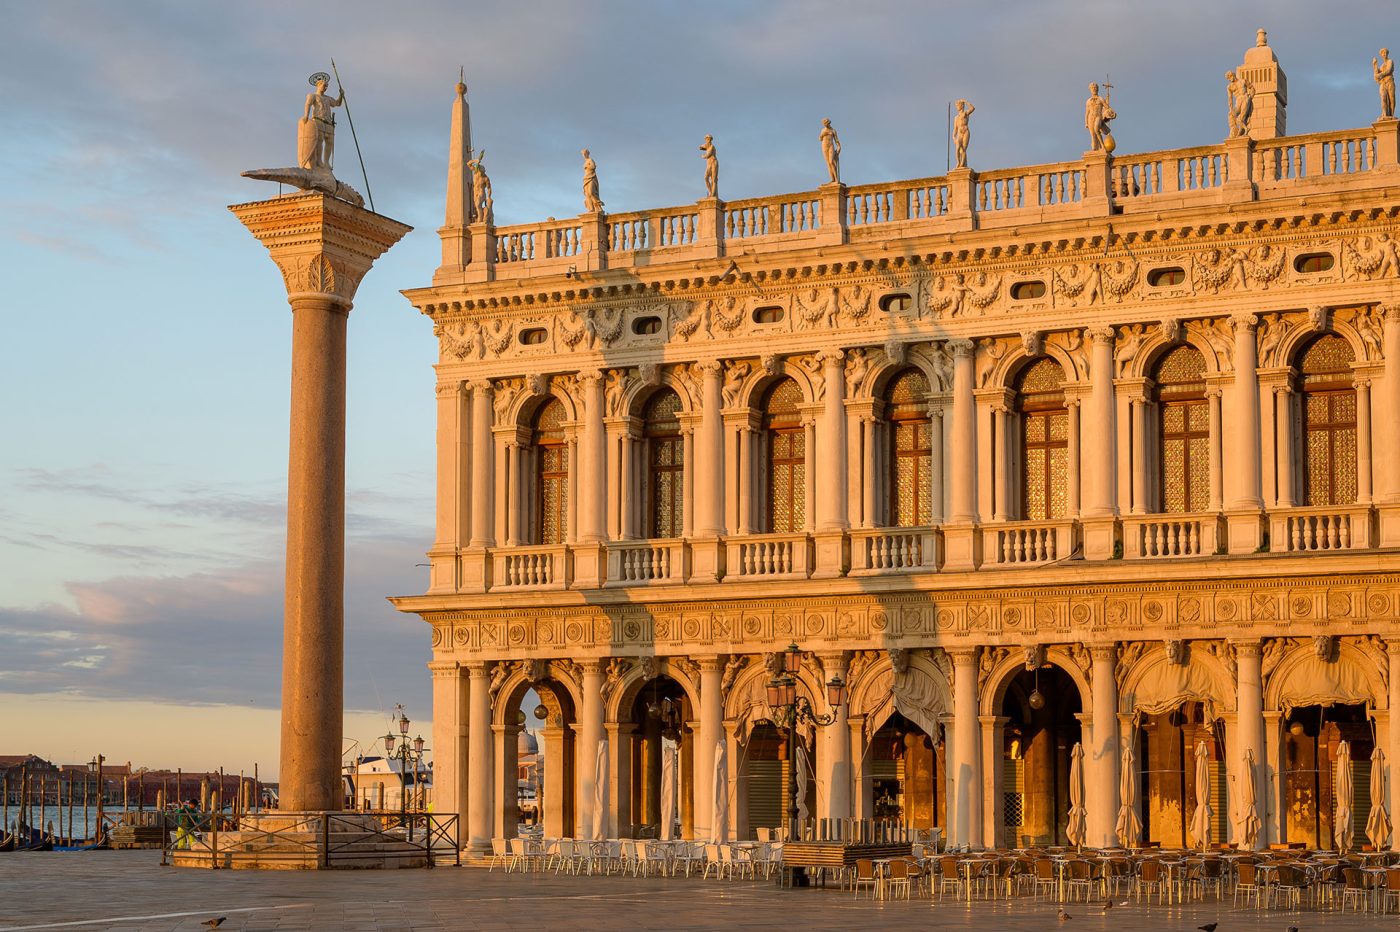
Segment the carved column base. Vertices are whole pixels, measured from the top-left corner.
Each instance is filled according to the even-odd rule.
[[[943,570],[948,571],[974,571],[982,562],[980,530],[976,524],[963,524],[943,527],[944,561]]]
[[[1260,510],[1251,508],[1242,510],[1227,511],[1225,515],[1227,526],[1227,552],[1232,555],[1254,553],[1260,551],[1264,544],[1265,518]]]
[[[570,587],[575,589],[600,588],[606,579],[606,552],[604,547],[596,542],[571,546],[570,550],[572,558],[572,581]]]
[[[689,540],[690,560],[689,583],[711,583],[720,581],[724,575],[724,543],[719,537],[709,537]]]
[[[1118,519],[1113,516],[1081,518],[1081,531],[1085,560],[1107,560],[1121,555]]]
[[[487,591],[491,586],[490,571],[491,563],[489,553],[485,548],[469,548],[461,553],[458,559],[460,570],[458,590],[464,592],[482,593]]]
[[[813,535],[815,547],[815,563],[811,578],[833,578],[845,575],[849,567],[849,546],[848,539],[843,531],[817,533]]]

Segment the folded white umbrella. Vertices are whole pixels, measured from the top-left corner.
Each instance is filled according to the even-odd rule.
[[[1334,764],[1335,787],[1334,841],[1338,851],[1345,852],[1351,849],[1353,841],[1352,813],[1353,809],[1353,783],[1351,769],[1350,743],[1344,740],[1338,744],[1338,754]]]
[[[1245,749],[1240,788],[1241,838],[1242,846],[1248,849],[1256,849],[1261,823],[1258,812],[1256,797],[1255,766],[1253,749]]]
[[[798,823],[796,840],[800,840],[805,825],[809,817],[810,813],[806,802],[811,769],[808,753],[804,743],[800,739],[797,743],[796,776]]]
[[[661,823],[659,836],[661,840],[671,841],[674,837],[674,830],[676,799],[676,755],[674,746],[667,746],[663,753],[660,810]]]
[[[1213,813],[1210,803],[1210,785],[1208,748],[1203,740],[1197,745],[1195,753],[1195,783],[1196,805],[1191,821],[1191,831],[1195,846],[1205,849],[1209,846]]]
[[[1081,743],[1076,742],[1071,752],[1070,782],[1069,789],[1071,803],[1068,815],[1067,836],[1071,845],[1080,846],[1084,844],[1086,833],[1086,810],[1084,804],[1083,768],[1084,751]]]
[[[1376,747],[1373,751],[1371,757],[1370,789],[1371,807],[1366,826],[1367,837],[1376,851],[1382,850],[1391,831],[1392,827],[1385,803],[1384,786],[1384,756],[1380,748]]]
[[[712,786],[713,816],[712,823],[713,841],[718,844],[727,841],[728,800],[728,781],[727,750],[724,740],[718,740],[714,755],[715,765]]]
[[[1135,765],[1133,742],[1130,738],[1125,744],[1122,756],[1120,778],[1120,796],[1121,802],[1115,829],[1118,840],[1125,848],[1136,848],[1141,844],[1141,822],[1138,812],[1138,777]]]
[[[606,838],[607,796],[609,766],[608,741],[605,737],[598,743],[595,766],[594,807],[591,839],[598,840]]]

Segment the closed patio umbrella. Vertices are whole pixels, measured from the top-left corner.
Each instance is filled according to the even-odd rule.
[[[718,844],[727,841],[728,800],[728,779],[727,752],[725,742],[721,740],[717,742],[714,756],[715,768],[712,784],[713,816],[712,823],[713,841]]]
[[[1205,849],[1209,846],[1213,813],[1209,802],[1210,796],[1209,760],[1206,743],[1202,741],[1197,745],[1195,753],[1195,785],[1196,805],[1191,821],[1191,832],[1195,846]]]
[[[1086,833],[1086,810],[1084,804],[1083,766],[1084,752],[1082,743],[1076,742],[1072,750],[1071,759],[1069,792],[1071,805],[1069,810],[1066,834],[1071,845],[1080,846],[1084,844]]]
[[[1376,747],[1373,751],[1371,757],[1370,789],[1371,807],[1366,826],[1367,836],[1375,850],[1381,851],[1391,831],[1392,827],[1384,799],[1384,756],[1380,748]]]
[[[807,795],[810,778],[811,768],[809,756],[804,742],[800,740],[796,744],[797,751],[796,768],[796,779],[798,822],[797,826],[798,840],[802,837],[805,825],[809,817],[810,813],[807,803]]]
[[[675,746],[667,746],[663,753],[660,810],[661,823],[659,835],[660,839],[668,841],[673,839],[676,803],[676,773]]]
[[[1138,776],[1136,771],[1133,742],[1130,738],[1125,744],[1122,756],[1120,779],[1120,795],[1121,803],[1115,828],[1118,841],[1126,848],[1135,848],[1140,845],[1142,828],[1138,810]]]
[[[1252,749],[1247,748],[1244,753],[1244,758],[1240,786],[1241,840],[1242,846],[1248,849],[1256,848],[1261,824],[1256,801],[1255,764]]]
[[[607,798],[609,766],[608,741],[605,736],[598,744],[595,768],[594,808],[591,838],[597,841],[606,838]]]
[[[1349,741],[1339,741],[1337,758],[1334,763],[1335,792],[1334,841],[1338,850],[1342,852],[1350,851],[1353,840],[1352,814],[1353,804],[1353,785],[1351,769],[1351,755]]]

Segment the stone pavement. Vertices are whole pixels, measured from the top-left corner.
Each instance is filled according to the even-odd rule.
[[[878,904],[830,889],[783,890],[765,882],[505,874],[481,869],[448,867],[427,871],[263,872],[162,869],[157,852],[0,853],[0,932],[19,929],[120,930],[180,930],[202,932],[204,919],[227,916],[221,930],[285,930],[646,929],[716,929],[721,928],[868,929],[1104,930],[1191,930],[1218,919],[1220,932],[1243,930],[1366,930],[1400,925],[1400,918],[1362,914],[1262,912],[1211,902],[1184,907],[1134,906],[1115,908],[1108,918],[1084,904],[1069,904],[1072,922],[1058,924],[1055,905],[1023,899],[1008,904],[915,901]]]

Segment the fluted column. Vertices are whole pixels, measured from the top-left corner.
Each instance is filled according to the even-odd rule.
[[[1237,772],[1237,781],[1252,779],[1254,783],[1254,795],[1261,824],[1266,825],[1264,809],[1268,799],[1267,782],[1259,777],[1267,764],[1263,710],[1261,645],[1258,638],[1231,642],[1235,648],[1237,685],[1237,707],[1236,726],[1238,739],[1235,746],[1239,760],[1230,762],[1228,768]],[[1254,772],[1247,775],[1243,773],[1243,762],[1246,749],[1252,751],[1255,763]],[[1256,847],[1263,847],[1267,842],[1266,832],[1261,830]],[[1232,815],[1237,826],[1241,813],[1235,811]],[[1242,837],[1237,829],[1236,840],[1242,842]]]
[[[476,548],[495,546],[493,505],[494,501],[494,453],[492,439],[493,391],[490,383],[484,381],[471,384],[471,485],[473,502],[470,546]]]
[[[1093,786],[1088,794],[1087,831],[1089,845],[1116,846],[1116,822],[1119,805],[1119,786],[1120,752],[1116,672],[1117,662],[1116,644],[1091,646],[1092,744],[1088,751],[1090,771],[1093,775]]]
[[[604,710],[602,693],[604,676],[601,663],[596,660],[583,661],[582,691],[583,695],[575,757],[576,782],[577,786],[576,806],[578,833],[576,837],[593,838],[597,772],[596,767],[597,749],[604,736]],[[607,788],[602,790],[605,797]]]
[[[816,480],[817,531],[839,531],[848,528],[845,395],[845,352],[837,349],[823,351],[820,355],[824,376],[825,394],[819,433],[820,456],[817,462]]]
[[[1118,515],[1115,463],[1114,459],[1116,443],[1114,392],[1114,332],[1110,326],[1090,329],[1088,335],[1092,341],[1090,368],[1091,387],[1087,420],[1090,426],[1088,437],[1081,441],[1081,451],[1087,465],[1088,486],[1084,493],[1085,517],[1104,517]]]
[[[950,652],[954,666],[953,798],[949,802],[949,813],[953,824],[951,838],[953,845],[979,847],[983,844],[983,820],[981,766],[979,743],[979,711],[977,703],[977,665],[979,649]]]
[[[490,851],[492,830],[494,768],[492,764],[492,726],[489,663],[476,662],[468,665],[469,676],[468,725],[468,758],[467,765],[469,790],[468,809],[468,847],[472,853],[483,854]]]
[[[699,682],[700,704],[698,730],[693,754],[694,834],[695,840],[714,840],[714,820],[715,752],[717,744],[723,737],[723,705],[722,684],[725,657],[699,658]]]
[[[607,539],[607,456],[604,426],[604,381],[600,372],[595,370],[580,373],[579,382],[583,396],[583,419],[579,455],[580,465],[579,540],[586,542],[601,542]]]
[[[978,520],[977,507],[976,404],[974,393],[975,372],[972,341],[967,340],[952,340],[946,345],[953,353],[952,452],[953,460],[950,477],[951,505],[951,521],[955,523],[974,523]]]
[[[696,471],[695,497],[697,502],[696,535],[703,537],[717,537],[727,534],[724,515],[724,479],[725,475],[722,382],[722,366],[718,360],[708,360],[697,364],[702,376],[702,398],[701,421],[698,433],[695,453]]]

